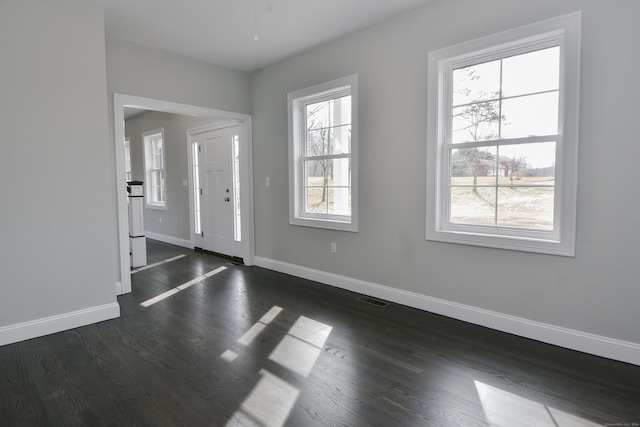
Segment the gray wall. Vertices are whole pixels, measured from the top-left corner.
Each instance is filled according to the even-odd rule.
[[[640,202],[636,174],[640,148],[635,128],[640,90],[634,71],[640,67],[640,51],[632,46],[640,37],[640,28],[635,21],[640,14],[640,3],[633,0],[600,1],[558,0],[440,0],[419,10],[257,72],[253,76],[254,159],[255,211],[257,256],[319,270],[508,315],[640,344],[640,285],[640,264],[638,256]],[[582,9],[582,72],[578,210],[576,258],[570,258],[425,241],[426,96],[427,54],[431,50]],[[359,75],[360,113],[359,119],[360,225],[358,233],[339,232],[288,225],[287,92],[355,73]],[[330,254],[330,242],[337,242],[338,254]],[[268,175],[271,186],[263,185]]]
[[[104,23],[102,8],[85,0],[2,0],[0,4],[0,298],[0,328],[25,322],[115,303],[116,264],[116,219],[113,196],[114,186],[107,116],[107,104]]]
[[[182,184],[188,180],[187,137],[187,130],[213,123],[211,119],[204,119],[153,111],[149,111],[131,118],[125,122],[125,136],[131,140],[132,179],[145,181],[143,133],[164,127],[165,159],[167,210],[144,208],[145,231],[155,233],[165,237],[187,241],[191,241],[190,230],[189,187]],[[176,242],[171,239],[165,239],[171,242]]]
[[[251,114],[251,93],[249,74],[163,51],[128,42],[108,36],[106,42],[107,54],[107,81],[110,100],[110,106],[113,100],[113,93],[119,93],[233,112]]]

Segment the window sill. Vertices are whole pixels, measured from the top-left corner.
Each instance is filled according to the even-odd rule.
[[[157,210],[165,210],[166,212],[167,208],[166,205],[162,206],[163,205],[159,205],[145,204],[145,208]]]
[[[295,218],[290,218],[290,224],[292,225],[328,229],[340,231],[358,232],[357,223],[356,225],[353,221],[351,222],[311,218],[304,218],[299,217]]]
[[[433,230],[428,230],[426,234],[426,240],[483,247],[529,252],[552,255],[575,257],[575,249],[573,245],[565,244],[558,240],[530,238],[507,235],[495,235],[455,231]]]

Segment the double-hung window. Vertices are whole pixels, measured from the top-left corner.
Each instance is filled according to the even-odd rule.
[[[290,224],[357,232],[357,76],[354,75],[294,92],[288,93],[289,121],[290,201]]]
[[[145,163],[146,179],[145,183],[146,191],[146,195],[145,199],[147,207],[155,208],[166,209],[166,190],[165,167],[164,132],[163,128],[143,133],[144,148],[145,152]]]
[[[427,207],[427,239],[432,240],[572,256],[574,252],[576,203],[579,69],[579,40],[580,14],[572,14],[429,53],[429,111]]]

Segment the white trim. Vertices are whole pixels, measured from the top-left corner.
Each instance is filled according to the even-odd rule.
[[[115,301],[114,303],[104,305],[48,317],[0,328],[0,345],[5,345],[51,334],[99,322],[120,317],[120,305]]]
[[[218,120],[236,121],[240,123],[242,135],[241,142],[242,146],[241,165],[241,208],[244,213],[242,224],[243,246],[243,260],[246,265],[253,265],[255,252],[254,247],[253,171],[252,146],[252,119],[250,115],[171,102],[129,95],[114,93],[114,135],[116,178],[116,201],[118,217],[118,231],[120,276],[118,281],[121,285],[122,294],[131,292],[130,264],[127,199],[124,160],[124,127],[124,107],[128,107],[201,117],[206,117]]]
[[[190,249],[195,248],[190,240],[182,239],[176,237],[145,231],[145,236],[149,239],[155,240],[166,243]]]
[[[256,256],[255,264],[261,267],[318,282],[354,292],[371,296],[404,305],[508,333],[562,347],[633,364],[640,365],[640,344],[606,337],[548,324],[432,297],[322,271]]]

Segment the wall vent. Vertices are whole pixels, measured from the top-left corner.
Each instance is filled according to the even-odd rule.
[[[385,301],[366,296],[362,296],[358,298],[356,300],[380,307],[385,307],[389,305],[389,303]]]

